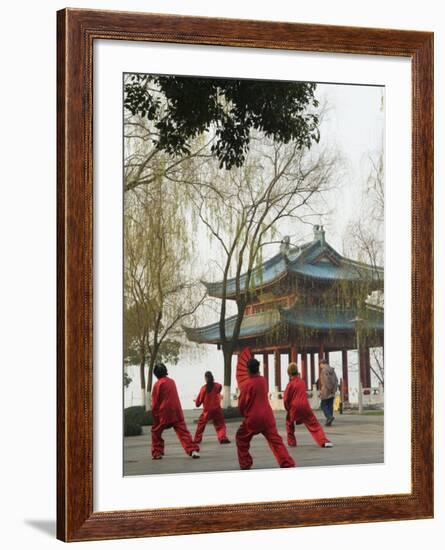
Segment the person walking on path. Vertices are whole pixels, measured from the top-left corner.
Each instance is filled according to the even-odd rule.
[[[212,421],[220,444],[228,444],[230,442],[227,436],[225,421],[221,405],[221,395],[222,385],[214,380],[213,374],[209,371],[204,374],[206,383],[202,386],[198,395],[195,401],[196,407],[203,405],[203,411],[199,418],[194,440],[197,444],[201,443],[206,424],[210,421]]]
[[[320,370],[319,381],[319,388],[321,403],[321,408],[326,419],[325,425],[330,426],[334,420],[333,411],[333,406],[334,400],[338,386],[338,379],[336,375],[335,370],[331,367],[326,359],[322,359],[319,363]]]
[[[162,432],[166,429],[173,428],[178,438],[186,453],[193,458],[199,458],[199,445],[194,442],[190,433],[186,425],[175,382],[168,375],[167,367],[161,363],[155,366],[153,371],[157,379],[152,391],[152,412],[153,422],[151,430],[152,442],[152,458],[155,460],[161,459],[164,454],[164,441],[162,437]]]
[[[277,430],[275,418],[268,397],[268,390],[265,378],[259,374],[259,362],[252,357],[247,363],[248,377],[243,383],[240,389],[239,402],[239,410],[244,419],[236,434],[236,441],[239,464],[241,469],[246,470],[251,468],[253,460],[249,452],[251,438],[261,433],[266,439],[278,463],[281,468],[295,467],[295,461],[290,455]]]
[[[293,447],[297,447],[297,442],[295,436],[295,424],[304,424],[317,444],[321,447],[333,447],[332,443],[330,442],[312,410],[307,398],[306,385],[304,381],[299,377],[296,363],[290,363],[288,369],[289,381],[284,392],[283,401],[284,399],[284,406],[287,412],[286,421],[286,426],[288,446]]]

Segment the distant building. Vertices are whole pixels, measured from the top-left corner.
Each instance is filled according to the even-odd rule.
[[[384,347],[384,309],[367,303],[371,294],[384,288],[384,268],[361,263],[344,257],[326,242],[323,226],[315,225],[313,240],[299,247],[292,246],[288,237],[283,238],[279,252],[255,270],[251,288],[245,289],[245,274],[240,278],[240,295],[247,296],[248,303],[235,350],[236,354],[248,345],[253,354],[263,354],[264,375],[268,378],[270,373],[269,354],[274,354],[275,378],[275,389],[277,393],[282,390],[280,366],[282,354],[288,354],[290,361],[298,362],[300,372],[308,387],[312,386],[318,377],[316,372],[315,355],[328,358],[330,352],[342,351],[342,368],[343,392],[347,401],[348,393],[348,368],[347,351],[359,348],[360,368],[360,380],[364,388],[371,387],[370,347]],[[196,343],[221,345],[219,322],[198,328],[185,328],[187,337]],[[204,283],[210,296],[220,298],[224,295],[222,282]],[[231,278],[226,285],[226,294],[228,299],[236,300],[236,280]],[[226,335],[232,335],[237,315],[226,318]]]

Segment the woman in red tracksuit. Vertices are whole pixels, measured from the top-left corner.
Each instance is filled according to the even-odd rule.
[[[304,381],[299,377],[296,363],[290,363],[288,367],[289,380],[283,396],[285,408],[287,412],[286,425],[288,445],[292,447],[297,446],[295,435],[295,424],[304,424],[318,445],[322,447],[332,447],[333,445],[326,436],[324,431],[313,412],[307,398],[306,385]]]
[[[199,418],[194,440],[197,444],[201,443],[203,435],[207,422],[212,421],[220,444],[226,444],[231,443],[227,437],[226,428],[223,412],[221,406],[221,395],[222,385],[214,381],[213,375],[210,371],[206,371],[205,376],[206,384],[201,388],[195,403],[197,407],[203,406],[203,411]]]
[[[259,362],[253,358],[248,361],[247,366],[249,377],[241,386],[238,405],[240,412],[244,419],[237,432],[236,437],[239,464],[241,469],[250,469],[253,463],[252,457],[249,452],[251,438],[260,433],[265,437],[280,467],[285,468],[294,467],[295,463],[285,446],[282,439],[277,430],[275,418],[269,402],[267,384],[265,378],[259,374]]]
[[[193,458],[199,458],[199,446],[194,442],[190,433],[185,423],[183,413],[175,383],[168,375],[167,369],[165,365],[161,363],[155,366],[153,372],[158,380],[155,384],[152,391],[152,412],[153,422],[151,431],[152,439],[152,458],[155,460],[161,459],[164,454],[164,441],[162,437],[163,430],[173,427],[186,453]]]

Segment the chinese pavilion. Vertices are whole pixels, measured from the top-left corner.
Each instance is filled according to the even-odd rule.
[[[254,354],[263,354],[263,374],[269,381],[269,354],[273,354],[275,370],[274,377],[276,393],[281,391],[281,356],[286,353],[291,361],[298,363],[301,376],[310,388],[317,379],[315,355],[329,359],[329,352],[342,351],[342,374],[344,399],[348,401],[348,350],[358,350],[360,379],[363,388],[371,387],[371,376],[370,347],[384,347],[384,309],[368,303],[370,295],[376,291],[383,291],[384,281],[384,269],[345,258],[326,242],[323,226],[315,225],[313,240],[299,247],[291,245],[288,237],[283,238],[279,253],[266,261],[254,271],[252,288],[245,289],[245,277],[241,276],[240,284],[241,292],[248,292],[248,302],[235,350],[237,354],[247,345]],[[218,322],[207,326],[185,329],[188,338],[196,343],[221,345]],[[221,298],[224,292],[221,282],[205,283],[209,296]],[[227,299],[236,300],[236,283],[233,278],[226,283]],[[236,316],[226,318],[226,335],[232,334]]]

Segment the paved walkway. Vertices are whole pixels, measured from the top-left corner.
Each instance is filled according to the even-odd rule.
[[[166,430],[163,436],[166,443],[166,454],[162,460],[152,461],[151,454],[150,427],[143,427],[144,435],[124,438],[124,469],[125,475],[165,474],[193,472],[239,470],[236,451],[235,434],[241,419],[234,419],[227,422],[228,435],[232,443],[228,445],[218,445],[213,425],[208,424],[200,448],[201,459],[193,460],[185,454],[173,430]],[[297,426],[295,431],[299,447],[288,449],[299,467],[379,463],[384,462],[383,441],[383,415],[364,415],[346,414],[337,416],[332,426],[324,429],[335,446],[329,450],[316,446],[305,426]],[[259,435],[252,440],[251,451],[254,461],[253,468],[276,468],[277,464],[263,436]],[[185,411],[186,422],[193,435],[196,428],[196,420],[199,415],[199,411]],[[284,412],[276,412],[278,428],[285,442]],[[322,418],[317,411],[317,417]]]

